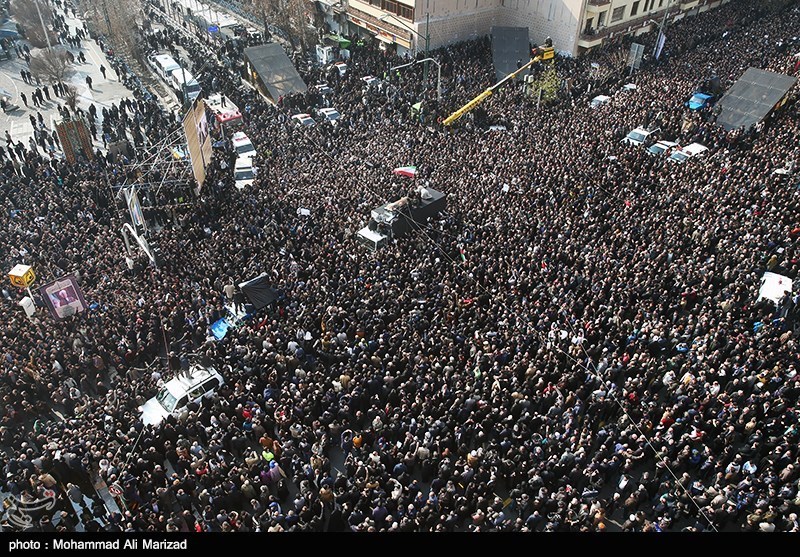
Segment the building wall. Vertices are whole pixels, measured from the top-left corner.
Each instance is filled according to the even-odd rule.
[[[547,36],[551,37],[556,51],[570,55],[576,55],[578,32],[585,0],[502,0],[502,5],[500,9],[510,26],[528,27],[531,43],[542,44]]]
[[[682,8],[686,10],[669,21],[675,21],[686,15],[693,15],[726,3],[731,0],[696,0],[683,5],[680,0],[609,0],[607,4],[594,0],[395,0],[400,3],[414,6],[414,21],[404,20],[400,24],[394,16],[385,21],[401,28],[403,23],[411,27],[419,36],[413,35],[411,49],[424,50],[424,37],[428,29],[430,36],[430,48],[476,38],[489,34],[493,26],[528,27],[531,43],[540,44],[549,36],[559,53],[576,56],[588,46],[595,46],[613,30],[616,35],[627,31],[638,35],[660,21],[666,9],[670,8],[673,13]],[[370,5],[369,0],[347,0],[351,6],[378,18],[387,12]],[[431,20],[426,24],[426,15]]]
[[[417,31],[424,36],[426,27],[426,15],[430,15],[430,38],[431,48],[456,42],[473,39],[490,34],[492,26],[501,26],[507,24],[499,10],[501,0],[419,0],[415,13],[419,14],[415,23]]]

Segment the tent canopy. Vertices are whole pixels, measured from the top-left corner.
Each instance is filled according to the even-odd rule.
[[[255,278],[239,284],[239,287],[256,309],[256,311],[271,304],[278,299],[278,293],[269,286],[266,273],[263,273]]]
[[[282,47],[279,43],[270,43],[247,48],[244,51],[245,57],[249,62],[261,83],[272,99],[276,101],[279,97],[294,93],[302,93],[307,91],[307,87],[300,76]]]

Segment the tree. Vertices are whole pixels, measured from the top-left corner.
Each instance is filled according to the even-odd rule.
[[[72,112],[73,114],[76,112],[78,96],[78,92],[76,87],[72,85],[67,85],[65,93],[65,102]]]
[[[37,9],[37,0],[15,0],[11,5],[15,18],[24,31],[26,39],[35,47],[42,48],[47,46],[47,38],[45,31],[42,27],[42,20],[47,29],[51,44],[55,44],[58,42],[56,36],[52,31],[49,26],[52,20],[52,12],[48,5],[44,2],[38,2],[38,12]],[[38,14],[41,12],[41,20]]]
[[[307,15],[309,8],[306,0],[252,0],[252,9],[256,16],[264,20],[266,32],[264,36],[269,36],[268,23],[281,30],[291,44],[292,49],[300,48],[306,50],[312,47],[316,41],[315,33],[309,28]]]
[[[553,102],[557,99],[559,91],[561,87],[561,80],[553,64],[549,64],[529,86],[529,93],[538,99],[541,91],[541,101],[545,103],[549,103]]]
[[[48,83],[67,82],[74,74],[74,70],[69,61],[65,51],[54,48],[48,48],[32,54],[30,62],[30,72],[38,79]]]
[[[141,19],[140,15],[141,7],[138,2],[113,0],[81,0],[81,6],[86,12],[93,33],[105,35],[114,48],[125,56],[134,59],[143,64],[145,60],[137,25],[137,20]]]

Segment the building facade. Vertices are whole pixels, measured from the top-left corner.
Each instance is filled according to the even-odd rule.
[[[666,13],[668,23],[712,9],[731,0],[344,0],[345,4],[346,22],[341,31],[366,36],[373,36],[396,49],[401,54],[405,52],[423,52],[426,46],[431,49],[457,42],[472,39],[489,34],[493,26],[528,27],[531,43],[540,44],[549,36],[558,52],[572,56],[577,56],[612,39],[625,35],[638,35],[654,29],[661,24]]]

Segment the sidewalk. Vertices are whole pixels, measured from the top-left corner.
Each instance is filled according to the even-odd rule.
[[[124,98],[133,98],[132,94],[121,82],[97,44],[92,40],[83,40],[80,49],[74,49],[65,45],[59,46],[72,52],[76,57],[76,63],[72,65],[75,72],[69,81],[78,91],[78,106],[86,112],[91,103],[95,104],[98,116],[98,134],[94,143],[96,148],[104,149],[100,133],[102,120],[102,108],[110,108],[112,103],[117,104]],[[0,61],[0,86],[13,95],[12,102],[20,107],[6,114],[0,114],[0,137],[4,137],[5,131],[9,131],[14,141],[22,141],[27,148],[29,139],[34,134],[29,116],[41,112],[48,130],[52,131],[56,122],[60,120],[60,115],[57,109],[58,105],[65,105],[64,99],[53,94],[51,88],[51,101],[45,100],[43,108],[35,108],[32,99],[32,94],[36,87],[29,85],[22,80],[19,70],[28,68],[26,61],[20,57],[10,60]],[[81,20],[66,16],[66,22],[73,35],[76,28],[84,24]],[[87,62],[83,64],[77,61],[77,56],[81,49],[84,53]],[[28,99],[28,108],[24,104],[19,95],[23,91]],[[91,76],[93,90],[89,90],[86,80],[87,75]],[[100,70],[100,65],[105,66],[107,78],[104,79]],[[26,44],[26,41],[18,41],[18,44]],[[31,49],[32,55],[39,49]]]

